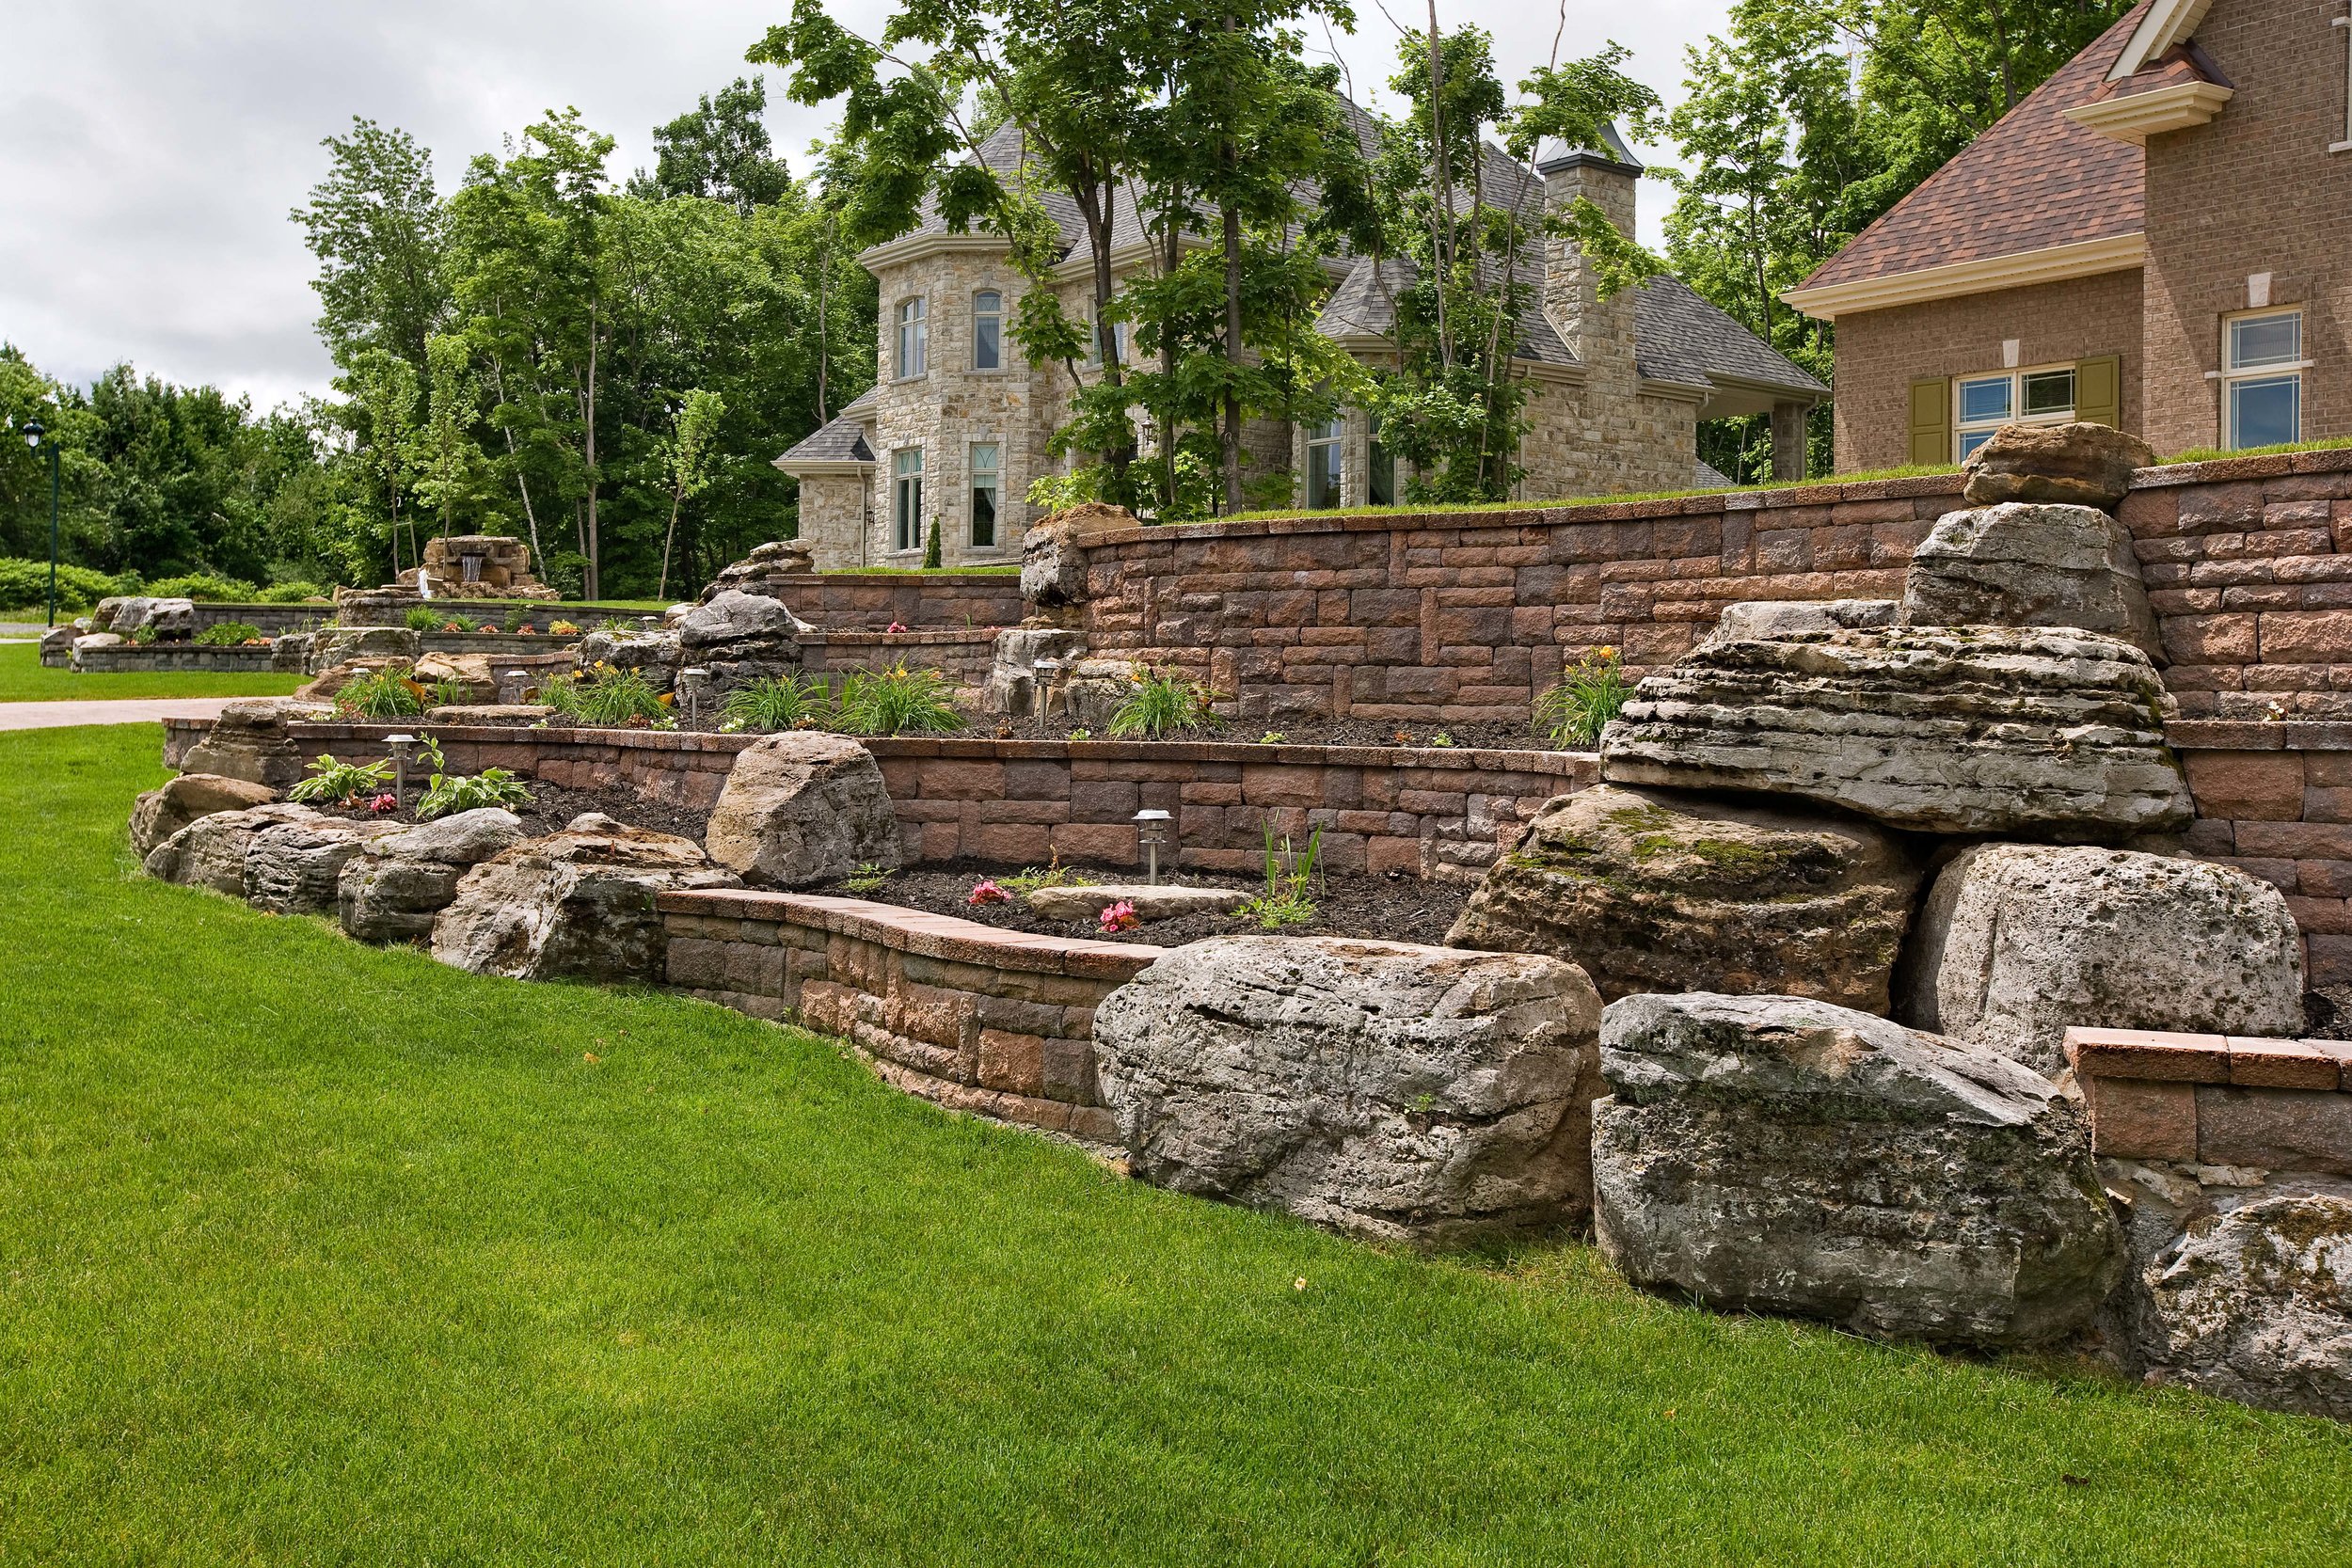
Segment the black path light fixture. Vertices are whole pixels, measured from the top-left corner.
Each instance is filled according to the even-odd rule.
[[[47,605],[47,625],[52,627],[56,626],[59,542],[60,448],[53,441],[48,451],[51,481],[50,534],[50,565]],[[38,457],[47,429],[37,415],[27,420],[23,432],[27,446]]]

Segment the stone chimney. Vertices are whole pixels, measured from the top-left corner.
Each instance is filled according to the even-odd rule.
[[[1629,289],[1604,304],[1581,247],[1570,239],[1548,235],[1545,242],[1545,308],[1549,320],[1588,372],[1633,375],[1634,292]],[[1555,145],[1535,166],[1543,180],[1547,214],[1564,214],[1578,197],[1585,198],[1600,209],[1620,231],[1629,236],[1635,232],[1636,182],[1644,169],[1611,125],[1604,129],[1602,149],[1564,150]]]

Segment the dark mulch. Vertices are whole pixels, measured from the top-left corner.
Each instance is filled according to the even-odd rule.
[[[1333,875],[1322,879],[1315,892],[1316,920],[1282,929],[1283,935],[1339,936],[1430,943],[1440,943],[1470,894],[1469,885],[1425,882],[1409,877]],[[967,897],[977,881],[1013,874],[1018,868],[968,860],[913,869],[892,876],[880,888],[857,893],[836,885],[820,891],[967,919],[999,928],[1053,936],[1095,938],[1104,936],[1094,921],[1060,922],[1041,919],[1022,902],[971,906]],[[1254,933],[1263,929],[1246,916],[1199,914],[1145,924],[1108,940],[1173,946],[1216,935]],[[1190,885],[1258,889],[1255,879],[1186,872],[1179,879]],[[1078,868],[1093,882],[1141,881],[1141,873],[1132,868]]]
[[[2304,998],[2306,1037],[2334,1039],[2352,1037],[2352,986],[2321,987],[2307,991]]]
[[[538,781],[525,781],[533,797],[530,804],[512,808],[532,837],[559,832],[580,814],[600,813],[632,826],[690,838],[699,843],[706,833],[708,811],[645,799],[629,787],[616,784],[590,789],[568,788]],[[414,822],[418,792],[412,782],[408,796],[399,812],[377,814],[362,808],[324,807],[330,815],[361,820]]]

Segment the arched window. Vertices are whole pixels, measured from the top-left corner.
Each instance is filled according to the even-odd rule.
[[[992,290],[979,292],[973,298],[973,367],[977,370],[993,370],[1001,368],[1003,345],[1003,298],[1000,293]]]

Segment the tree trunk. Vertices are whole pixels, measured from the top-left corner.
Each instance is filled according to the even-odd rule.
[[[1222,204],[1225,283],[1225,348],[1229,365],[1229,381],[1224,394],[1223,425],[1220,440],[1224,510],[1230,515],[1242,509],[1241,447],[1243,442],[1241,402],[1230,377],[1238,371],[1243,350],[1241,228],[1238,209],[1230,198]]]

